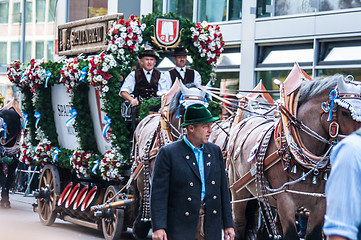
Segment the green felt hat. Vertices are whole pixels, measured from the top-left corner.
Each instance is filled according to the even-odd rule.
[[[219,119],[219,117],[213,117],[209,110],[203,105],[201,104],[194,104],[192,105],[191,105],[186,109],[184,117],[184,122],[179,126],[184,127],[190,125],[196,124],[203,123],[213,122]]]

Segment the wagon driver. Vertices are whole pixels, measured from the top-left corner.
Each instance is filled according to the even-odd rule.
[[[161,148],[156,158],[153,174],[151,187],[151,210],[153,234],[153,240],[163,240],[167,239],[174,240],[194,239],[199,240],[221,239],[223,229],[224,232],[224,239],[234,239],[235,234],[233,226],[232,211],[230,201],[230,195],[227,182],[224,163],[221,150],[217,145],[207,142],[212,131],[211,122],[218,120],[218,117],[213,117],[207,108],[201,104],[193,104],[186,109],[185,113],[184,122],[180,126],[186,128],[187,133],[182,140],[179,140]]]
[[[173,84],[177,78],[182,80],[183,84],[192,83],[193,83],[197,86],[201,86],[201,77],[198,71],[185,67],[186,65],[188,52],[187,51],[184,47],[179,47],[174,49],[173,55],[173,59],[175,63],[176,66],[170,70],[165,72],[160,80],[160,82],[163,86],[165,85],[167,89],[170,89]]]
[[[161,76],[161,72],[155,68],[156,63],[160,56],[153,50],[144,50],[139,56],[139,61],[141,68],[131,72],[126,78],[122,86],[120,91],[120,95],[126,100],[130,102],[133,107],[139,105],[139,97],[146,99],[157,96],[157,92],[161,89],[164,89],[164,91],[168,91],[167,87],[163,84],[158,82]]]

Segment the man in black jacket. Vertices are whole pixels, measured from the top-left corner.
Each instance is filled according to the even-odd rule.
[[[208,143],[209,136],[212,131],[210,123],[218,119],[218,117],[212,117],[211,113],[201,104],[195,104],[188,107],[185,113],[185,119],[181,127],[186,127],[188,133],[183,139],[161,148],[157,156],[153,173],[151,193],[151,209],[153,232],[153,239],[162,240],[166,239],[173,240],[197,239],[220,240],[222,235],[222,230],[224,230],[224,239],[234,239],[234,232],[230,199],[223,158],[220,148],[212,143]]]

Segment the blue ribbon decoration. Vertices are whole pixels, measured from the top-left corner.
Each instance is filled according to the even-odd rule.
[[[47,88],[48,82],[48,81],[50,78],[52,74],[48,69],[46,72],[46,76],[47,76],[45,81],[45,85],[44,88]]]
[[[39,112],[35,112],[34,115],[35,119],[36,117],[35,127],[38,128],[38,125],[41,115]]]
[[[69,163],[71,167],[72,164],[72,155],[69,155]]]
[[[70,112],[71,116],[66,122],[66,126],[70,127],[70,126],[75,119],[77,115],[77,113],[76,109],[71,109],[70,111],[69,109],[69,114]]]
[[[83,81],[84,82],[85,77],[87,73],[88,67],[87,65],[86,67],[84,67],[81,71],[82,75],[81,73],[80,81]]]
[[[332,120],[333,110],[334,100],[337,99],[339,94],[337,89],[335,89],[331,91],[329,95],[329,98],[331,102],[330,101],[330,106],[329,115],[327,121],[331,121]]]
[[[23,112],[23,128],[25,131],[28,120],[27,117],[28,119],[28,114],[27,114]]]
[[[3,125],[4,133],[4,137],[6,140],[7,136],[7,124],[8,123],[4,122],[3,122],[2,126]]]
[[[182,93],[179,100],[178,111],[177,109],[177,114],[176,118],[181,118],[179,110],[180,110],[181,103],[180,103],[183,99],[183,95]]]
[[[24,79],[26,76],[24,75],[23,74],[20,80],[21,81],[23,81],[26,83],[26,80],[25,82]]]
[[[104,138],[106,134],[109,129],[111,122],[111,118],[110,118],[106,116],[105,115],[104,119],[107,124],[106,125],[103,130],[103,136]]]
[[[96,170],[99,166],[100,161],[98,160],[96,160],[96,164],[93,166],[92,171],[93,174],[96,174]]]
[[[56,148],[54,152],[55,154],[53,157],[53,162],[58,162],[58,156],[60,151],[61,153],[61,150],[57,148]]]

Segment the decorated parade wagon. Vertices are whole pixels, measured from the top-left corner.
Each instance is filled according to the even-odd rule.
[[[41,222],[45,225],[51,225],[56,218],[93,228],[102,230],[106,239],[117,239],[128,227],[132,227],[140,206],[137,189],[131,187],[137,178],[131,153],[132,134],[130,128],[130,124],[122,113],[124,109],[123,100],[119,95],[119,90],[125,78],[136,66],[138,54],[148,45],[163,55],[180,44],[187,49],[192,57],[191,67],[199,71],[204,81],[215,78],[214,70],[215,64],[223,49],[224,44],[219,27],[210,25],[205,22],[196,24],[170,13],[166,15],[151,14],[140,18],[133,15],[124,21],[122,14],[105,16],[68,23],[58,27],[58,45],[59,57],[57,61],[44,62],[40,59],[32,59],[30,63],[12,62],[8,70],[8,77],[22,92],[22,111],[18,110],[21,120],[23,139],[20,147],[19,160],[29,166],[41,166],[38,189],[34,194],[37,200],[34,209],[39,215]],[[151,99],[142,103],[141,113],[144,117],[148,115],[148,108],[160,107],[160,101]]]

